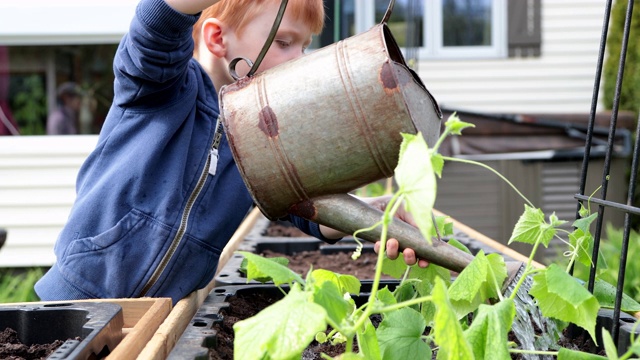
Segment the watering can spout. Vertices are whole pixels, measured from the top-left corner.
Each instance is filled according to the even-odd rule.
[[[345,233],[350,234],[371,224],[375,224],[382,218],[383,212],[348,194],[336,194],[311,199],[292,206],[289,210],[291,214],[302,217]],[[456,248],[442,240],[434,238],[430,245],[426,242],[419,229],[405,222],[398,220],[393,220],[389,226],[387,234],[389,238],[394,238],[399,241],[401,249],[408,248],[413,249],[418,257],[456,272],[460,272],[473,260],[473,256]],[[368,231],[359,233],[357,237],[372,242],[377,242],[381,237],[381,225]]]
[[[294,205],[288,210],[291,214],[302,217],[348,234],[352,234],[356,231],[376,223],[382,218],[383,212],[350,195],[344,194],[337,194],[310,199]],[[455,272],[460,272],[470,264],[475,257],[437,238],[431,238],[432,244],[427,243],[419,229],[401,220],[393,220],[389,226],[386,238],[394,238],[398,240],[401,249],[410,248],[414,250],[417,257]],[[517,281],[523,275],[524,263],[517,261],[506,261],[507,277],[503,285],[503,292],[507,289],[509,285]],[[374,243],[381,238],[381,225],[368,231],[359,233],[357,237]]]

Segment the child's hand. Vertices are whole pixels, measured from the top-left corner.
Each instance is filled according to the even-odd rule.
[[[404,261],[408,266],[414,265],[417,263],[420,268],[425,268],[429,265],[428,261],[421,259],[417,259],[416,255],[413,249],[407,248],[402,251]],[[386,254],[388,258],[393,260],[397,258],[399,254],[399,242],[395,239],[392,238],[387,240],[386,249]],[[380,246],[380,240],[374,244],[374,249],[377,254]]]
[[[402,251],[403,257],[406,264],[411,266],[417,263],[419,267],[426,268],[429,264],[429,262],[423,259],[418,259],[413,249],[407,248]],[[389,196],[380,196],[382,197],[368,198],[361,198],[361,200],[367,203],[371,206],[380,210],[383,211],[391,197]],[[400,252],[399,249],[399,244],[397,240],[393,238],[388,238],[386,245],[386,254],[389,259],[395,260],[398,256]],[[400,207],[395,214],[395,218],[399,219],[412,225],[413,226],[417,226],[410,213],[405,211],[404,207]],[[378,253],[380,246],[380,241],[375,243],[374,248],[375,252]]]

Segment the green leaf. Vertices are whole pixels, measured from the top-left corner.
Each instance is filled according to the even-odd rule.
[[[589,228],[592,223],[597,217],[598,213],[593,213],[595,214],[592,214],[587,217],[581,218],[575,221],[574,220],[573,226],[583,231],[583,233],[587,233],[590,232]]]
[[[464,316],[476,310],[480,304],[491,298],[498,298],[501,288],[495,285],[501,286],[507,276],[505,264],[503,258],[496,254],[491,254],[486,257],[481,249],[473,260],[458,276],[448,289],[448,295],[459,317]]]
[[[436,231],[436,227],[441,237],[444,237],[452,234],[453,230],[453,223],[446,221],[451,217],[445,216],[434,216],[436,224],[436,226],[432,228],[431,237],[437,237],[438,233]]]
[[[395,297],[391,291],[389,289],[387,285],[383,288],[378,290],[377,294],[377,298],[382,304],[386,306],[396,304],[397,302],[396,298]]]
[[[343,294],[335,283],[326,280],[321,287],[314,287],[313,299],[315,303],[323,307],[326,312],[329,319],[335,324],[341,324],[347,317],[347,315],[351,313],[353,306],[348,301],[344,299]]]
[[[368,318],[367,320],[366,318],[363,331],[359,331],[356,333],[358,345],[360,351],[364,357],[369,360],[381,360],[382,358],[380,351],[380,348],[376,334],[376,329]]]
[[[573,323],[588,331],[595,343],[595,328],[597,315],[599,308],[598,300],[588,291],[583,287],[571,276],[565,272],[557,264],[551,264],[549,267],[535,275],[533,278],[534,283],[529,292],[536,300],[543,315],[547,317],[552,317],[564,321]]]
[[[403,282],[398,285],[393,292],[395,298],[398,303],[410,300],[416,297],[416,290],[411,282]]]
[[[445,286],[451,283],[451,274],[450,270],[444,268],[434,264],[430,264],[427,268],[421,268],[417,266],[413,266],[409,275],[409,279],[418,279],[419,281],[414,283],[415,288],[420,296],[427,296],[432,294],[432,293],[436,278],[442,279],[445,284]],[[428,325],[433,322],[435,316],[436,308],[433,302],[426,302],[421,304],[420,311]]]
[[[433,301],[436,306],[436,312],[434,326],[435,341],[439,346],[439,350],[437,355],[437,359],[455,360],[462,359],[473,359],[473,350],[465,337],[457,316],[451,305],[447,296],[447,290],[443,280],[436,278],[433,294]]]
[[[560,360],[607,360],[607,357],[602,356],[584,352],[582,352],[565,348],[560,348],[559,350],[557,359]]]
[[[421,296],[426,296],[431,294],[435,280],[438,277],[444,280],[446,285],[451,282],[451,271],[442,267],[431,263],[428,267],[424,268],[417,266],[412,266],[408,278],[411,279],[416,279],[421,280],[414,285]]]
[[[576,260],[585,266],[589,268],[592,264],[591,254],[592,252],[593,238],[590,233],[584,233],[582,229],[576,228],[573,232],[569,234],[569,239],[570,243],[577,253]]]
[[[508,242],[509,245],[513,242],[521,242],[530,244],[534,244],[537,242],[541,242],[546,247],[548,246],[556,231],[554,227],[546,223],[544,218],[544,214],[541,209],[531,207],[525,204],[525,211],[521,216],[515,226],[512,235]],[[561,224],[563,222],[556,222],[557,224]]]
[[[465,333],[469,342],[472,346],[475,360],[511,359],[508,343],[508,333],[511,328],[516,312],[515,305],[512,299],[505,299],[492,306],[481,304],[477,315],[469,328]]]
[[[454,238],[452,238],[447,242],[451,245],[457,248],[462,251],[473,255],[471,251],[469,250],[467,246],[463,244],[456,239]]]
[[[269,260],[276,262],[284,266],[288,266],[289,262],[289,259],[284,257],[270,257]],[[243,258],[239,268],[238,270],[243,274],[246,276],[247,272],[248,259],[244,258]],[[264,277],[266,278],[255,279],[253,279],[263,283],[273,280],[269,277]]]
[[[348,293],[356,295],[359,295],[360,291],[361,283],[355,276],[351,275],[347,275],[335,273],[331,271],[323,269],[317,269],[312,271],[311,275],[313,277],[315,286],[322,286],[323,282],[329,281],[335,283],[343,294]]]
[[[609,332],[605,327],[603,327],[601,332],[604,345],[605,351],[609,360],[619,360],[617,348],[610,333]]]
[[[444,165],[444,160],[443,156],[437,153],[434,153],[431,158],[432,166],[434,170],[434,171],[438,176],[440,179],[442,176],[442,172]]]
[[[404,261],[401,253],[396,259],[392,260],[387,257],[386,256],[383,260],[381,272],[385,274],[397,279],[401,279],[406,271],[408,267]]]
[[[431,357],[431,349],[422,338],[426,325],[420,313],[410,308],[403,308],[398,310],[386,313],[376,332],[380,346],[380,350],[383,359],[422,359]]]
[[[616,287],[603,280],[596,279],[593,294],[597,299],[601,307],[613,309],[615,304],[615,298],[617,290]],[[623,296],[621,306],[621,310],[627,312],[636,312],[640,311],[640,304],[629,296],[623,293]]]
[[[243,251],[239,251],[238,253],[244,256],[247,261],[247,281],[267,278],[271,278],[275,285],[285,284],[294,281],[294,280],[304,285],[304,282],[300,275],[288,268],[275,261],[255,254]]]
[[[445,123],[445,131],[446,131],[453,135],[461,135],[461,131],[466,128],[471,127],[475,127],[475,125],[473,124],[461,121],[454,111],[449,117]]]
[[[327,327],[325,320],[326,311],[320,306],[308,300],[309,295],[301,290],[299,284],[294,284],[288,294],[281,300],[264,309],[253,317],[238,322],[233,326],[235,334],[234,347],[234,359],[261,359],[267,357],[274,359],[289,359],[300,356],[304,350],[314,339],[317,332],[325,331]]]
[[[433,151],[429,149],[425,141],[420,133],[416,135],[402,133],[403,141],[400,152],[398,165],[395,170],[395,179],[400,191],[405,197],[405,209],[411,213],[424,238],[431,244],[431,230],[433,226],[431,215],[436,196],[436,178],[431,159]]]
[[[371,359],[374,360],[372,358],[368,358],[356,353],[344,353],[335,358],[337,360],[367,360]]]

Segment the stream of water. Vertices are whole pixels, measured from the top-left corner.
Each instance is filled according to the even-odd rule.
[[[557,343],[560,333],[554,321],[544,317],[535,303],[532,297],[528,293],[533,283],[532,277],[527,276],[518,290],[514,299],[516,310],[516,314],[512,328],[514,334],[521,344],[520,348],[524,350],[549,350],[558,348]],[[509,285],[504,296],[510,296],[514,289],[517,282],[524,273],[524,267],[522,267],[519,273]],[[523,358],[527,360],[538,360],[538,359],[551,360],[555,358],[552,356],[547,356],[523,354]]]

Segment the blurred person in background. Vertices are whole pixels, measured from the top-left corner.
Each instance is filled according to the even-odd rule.
[[[74,82],[67,82],[62,84],[58,87],[57,96],[58,106],[49,116],[47,120],[47,135],[57,135],[78,134],[79,125],[79,121],[78,121],[82,98],[82,94],[80,89]]]

